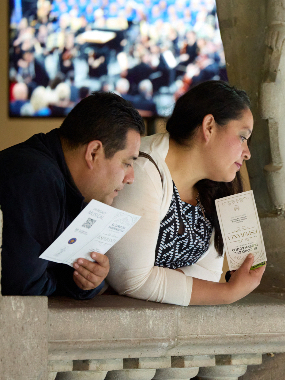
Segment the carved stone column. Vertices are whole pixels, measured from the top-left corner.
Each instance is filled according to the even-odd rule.
[[[238,380],[238,378],[246,373],[247,367],[246,365],[235,366],[229,365],[230,366],[224,365],[226,366],[218,366],[212,367],[200,368],[198,375],[198,379],[201,380]]]
[[[268,120],[271,156],[271,163],[265,166],[266,179],[271,197],[276,208],[280,212],[285,212],[285,194],[284,190],[285,178],[285,170],[284,166],[285,158],[285,153],[284,144],[285,140],[284,123],[285,111],[282,100],[285,92],[284,76],[285,70],[285,52],[284,48],[285,32],[285,11],[284,2],[279,0],[268,0],[267,13],[267,30],[265,42],[266,44],[266,51],[264,61],[264,73],[260,91],[261,93],[260,112],[263,118]]]
[[[125,370],[117,370],[108,372],[107,377],[106,375],[106,380],[149,380],[153,379],[154,376],[156,371],[155,369],[127,369]]]

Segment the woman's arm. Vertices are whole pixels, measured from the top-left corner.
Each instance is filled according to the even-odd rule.
[[[114,201],[115,207],[142,216],[138,222],[114,247],[107,252],[110,262],[110,269],[107,281],[118,293],[135,298],[165,303],[175,304],[185,306],[192,305],[202,305],[227,304],[235,301],[250,293],[259,283],[265,268],[259,268],[254,271],[249,271],[252,264],[245,264],[233,274],[230,283],[223,284],[197,279],[186,275],[177,270],[154,266],[156,245],[160,226],[161,213],[161,205],[163,201],[161,180],[158,171],[150,161],[140,158],[135,164],[135,182],[130,186],[126,186],[120,195]]]
[[[260,283],[263,274],[265,270],[265,266],[252,270],[250,269],[254,262],[254,258],[252,254],[247,256],[244,262],[238,270],[232,274],[230,281],[227,283],[215,283],[194,278],[193,283],[192,294],[190,304],[193,305],[206,305],[229,304],[238,300],[244,297],[254,290]]]
[[[129,186],[125,186],[124,190],[115,198],[114,203],[115,207],[141,216],[141,218],[136,224],[112,249],[107,252],[110,262],[110,270],[107,279],[109,283],[118,293],[141,299],[187,306],[190,301],[192,286],[192,278],[171,269],[154,266],[155,256],[155,251],[160,225],[160,221],[161,205],[164,200],[160,175],[154,165],[148,160],[140,157],[134,165],[135,171],[135,180],[133,184]],[[172,181],[170,185],[172,190]]]

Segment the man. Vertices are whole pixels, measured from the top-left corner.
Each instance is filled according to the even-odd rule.
[[[68,115],[60,127],[46,134],[36,134],[27,141],[0,152],[0,203],[3,213],[2,282],[2,295],[64,295],[79,299],[90,299],[100,292],[109,269],[109,264],[106,256],[93,252],[90,256],[95,262],[79,258],[74,264],[74,269],[66,265],[51,262],[38,258],[41,254],[67,227],[92,198],[110,205],[115,197],[125,184],[130,184],[134,181],[133,162],[139,155],[140,136],[144,131],[144,123],[137,111],[126,101],[116,94],[97,92],[82,100]]]

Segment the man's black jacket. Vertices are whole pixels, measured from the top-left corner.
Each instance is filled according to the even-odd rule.
[[[55,263],[38,258],[42,252],[56,239],[81,211],[85,205],[83,197],[74,184],[66,164],[57,130],[53,130],[49,133],[35,135],[25,142],[12,147],[0,152],[0,205],[3,212],[2,278],[2,295],[64,295],[79,299],[88,299],[93,297],[102,289],[103,284],[91,291],[82,291],[73,280],[73,269],[67,265]]]

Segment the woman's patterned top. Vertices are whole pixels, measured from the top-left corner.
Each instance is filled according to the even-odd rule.
[[[156,249],[155,266],[165,267],[173,269],[191,265],[197,262],[200,257],[206,252],[209,247],[210,238],[212,234],[213,227],[210,221],[205,217],[205,213],[203,207],[200,202],[198,196],[196,207],[181,200],[177,188],[173,182],[173,194],[170,206],[166,215],[160,224],[159,234]],[[184,226],[184,231],[180,235],[179,230],[181,222]]]

